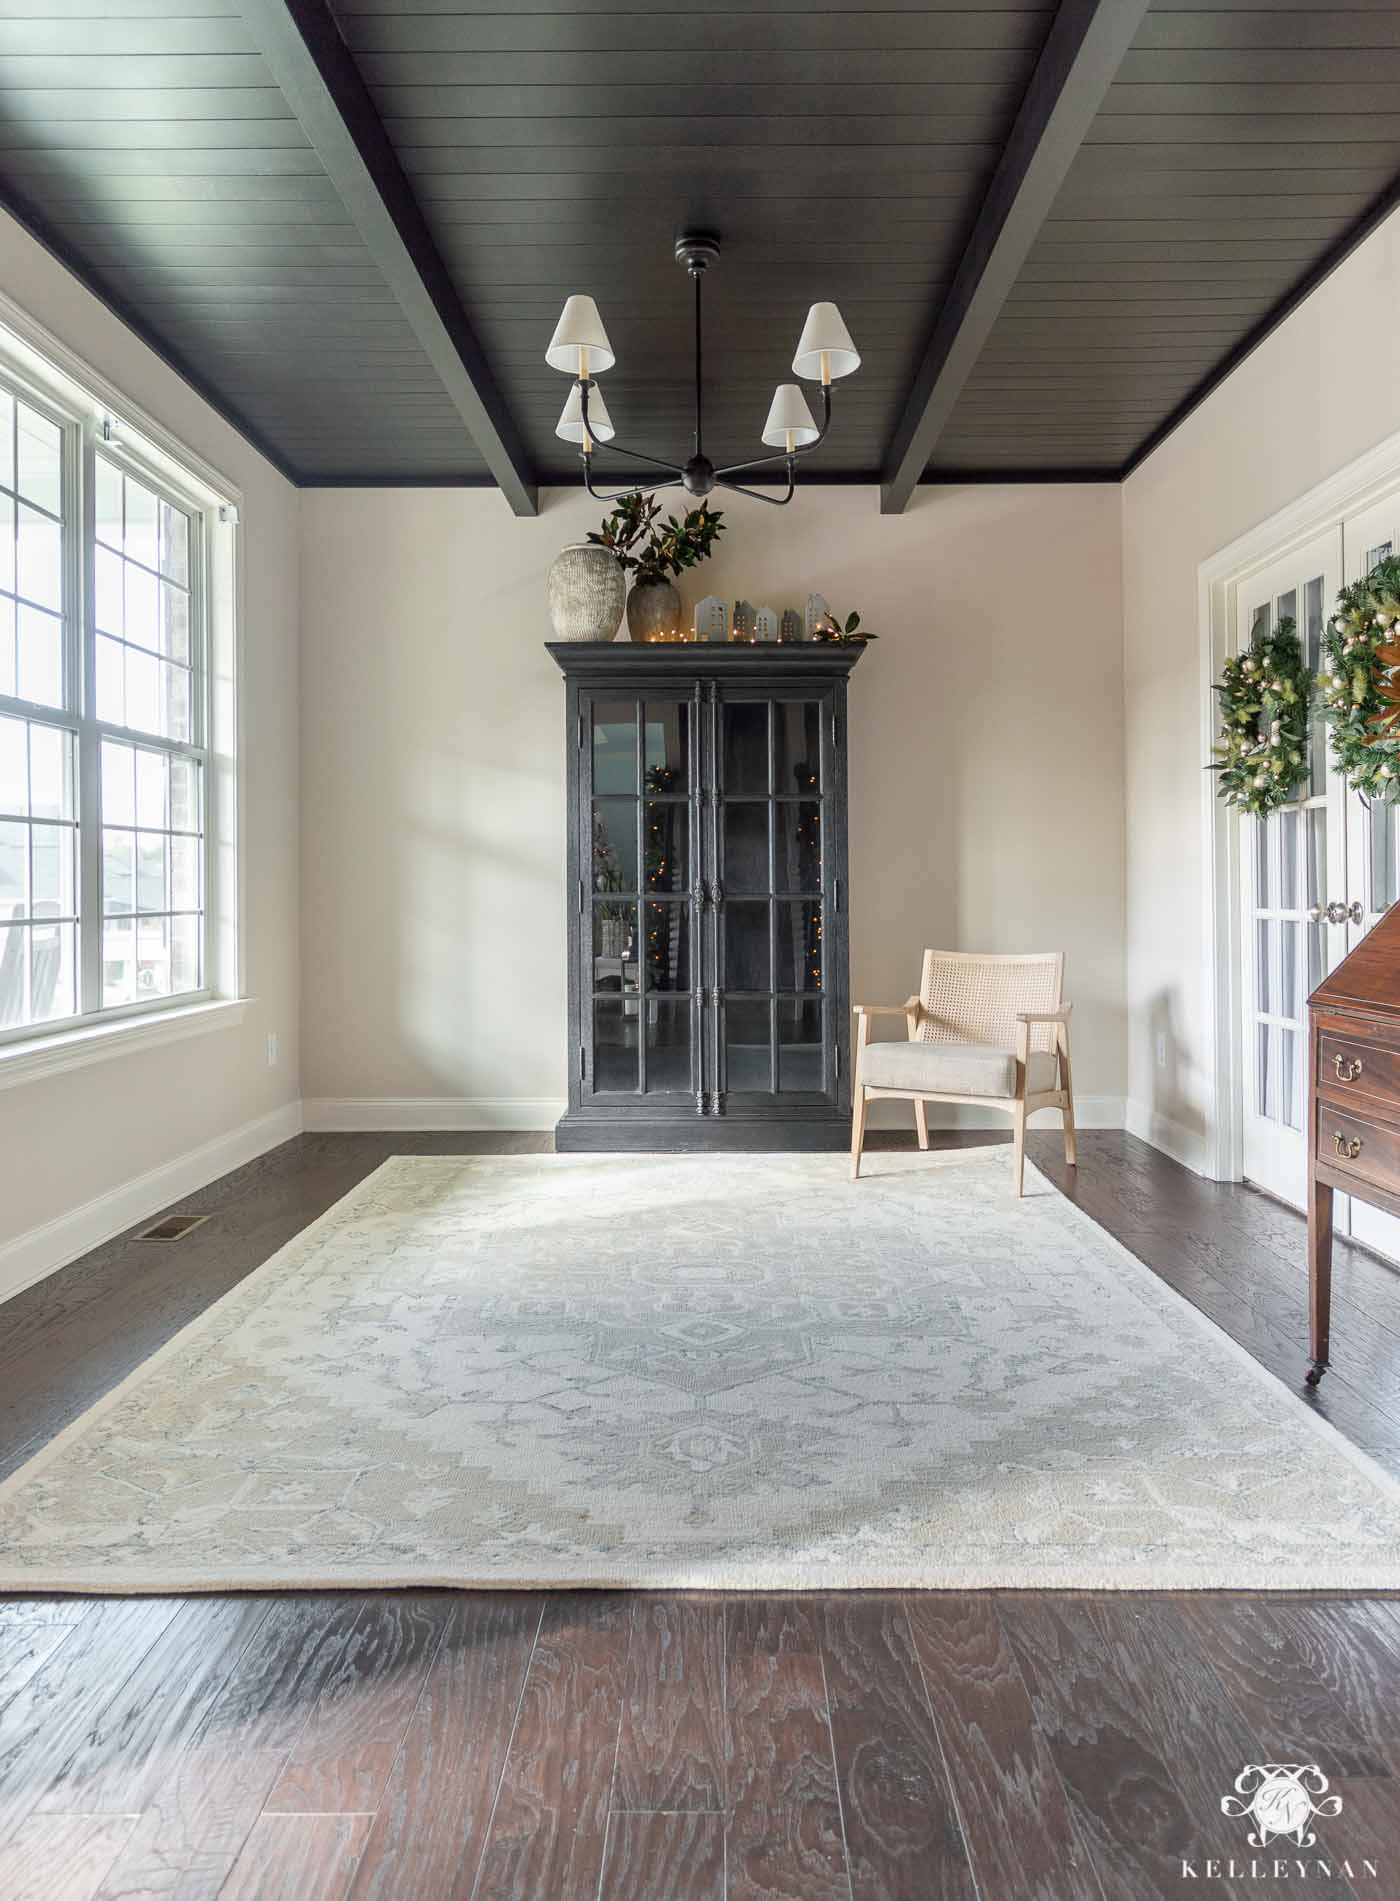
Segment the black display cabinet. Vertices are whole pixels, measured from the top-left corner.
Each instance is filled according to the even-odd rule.
[[[846,683],[863,643],[663,645],[550,643],[567,686],[569,1105],[555,1132],[560,1150],[836,1150],[849,1141]]]

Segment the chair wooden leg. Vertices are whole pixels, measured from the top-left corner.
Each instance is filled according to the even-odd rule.
[[[929,1146],[929,1139],[927,1119],[927,1105],[924,1099],[916,1097],[914,1105],[918,1145],[921,1150],[927,1150]]]
[[[1013,1110],[1013,1178],[1015,1195],[1022,1198],[1024,1191],[1024,1161],[1026,1118],[1024,1100],[1017,1100]]]
[[[854,1092],[852,1127],[851,1160],[851,1180],[858,1179],[863,1145],[867,1102],[865,1088],[857,1082]]]
[[[1065,1159],[1068,1166],[1077,1166],[1077,1138],[1074,1114],[1072,1080],[1067,1038],[1060,1051],[1061,1084],[1066,1099],[1063,1114]]]

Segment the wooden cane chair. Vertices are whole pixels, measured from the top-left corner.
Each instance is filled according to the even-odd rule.
[[[920,991],[900,1005],[855,1005],[856,1049],[852,1144],[852,1179],[859,1177],[868,1103],[880,1099],[913,1100],[919,1148],[928,1149],[927,1102],[938,1101],[997,1108],[1011,1114],[1013,1135],[1013,1176],[1017,1197],[1023,1194],[1025,1128],[1028,1116],[1045,1107],[1062,1110],[1066,1163],[1077,1163],[1069,1042],[1070,1005],[1062,1002],[1064,953],[1002,955],[928,950],[924,952]],[[907,1040],[869,1042],[870,1021],[879,1016],[904,1017]]]

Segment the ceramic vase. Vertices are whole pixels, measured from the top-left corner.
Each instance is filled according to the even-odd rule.
[[[584,542],[564,547],[551,564],[547,579],[547,597],[550,617],[557,639],[570,642],[608,642],[614,639],[623,613],[626,591],[625,573],[611,552],[597,544]]]
[[[634,642],[648,643],[673,637],[680,625],[682,606],[678,591],[668,580],[636,583],[627,598],[626,611],[629,633]]]

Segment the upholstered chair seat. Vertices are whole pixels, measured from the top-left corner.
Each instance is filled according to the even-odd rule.
[[[915,1042],[890,1040],[868,1044],[863,1053],[860,1074],[865,1086],[913,1093],[1014,1099],[1018,1092],[1016,1051],[982,1044],[954,1042]],[[1056,1088],[1057,1055],[1052,1051],[1032,1051],[1026,1065],[1026,1088],[1032,1094]]]

